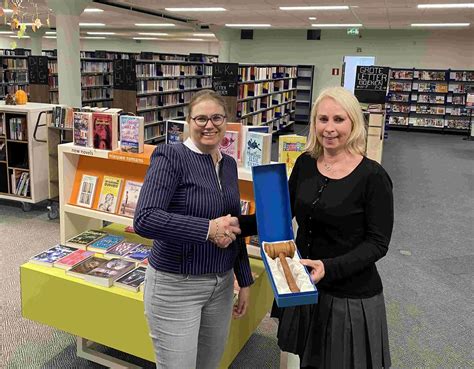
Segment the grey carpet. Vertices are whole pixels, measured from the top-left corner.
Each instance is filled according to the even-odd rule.
[[[384,150],[384,166],[392,177],[394,185],[396,220],[389,254],[377,264],[384,282],[393,368],[474,368],[472,347],[473,337],[473,290],[474,188],[474,142],[463,141],[461,137],[409,132],[390,132]],[[18,266],[36,253],[52,245],[59,240],[59,223],[47,219],[44,204],[25,214],[17,203],[0,201],[0,260],[1,264],[0,283],[1,320],[0,333],[0,367],[12,368],[101,368],[101,366],[76,357],[74,338],[68,334],[21,318]],[[232,364],[230,369],[251,368],[279,368],[279,353],[275,338],[276,326],[272,320],[265,319]],[[127,356],[104,347],[103,351],[122,357]],[[305,126],[295,126],[295,134],[305,130]]]

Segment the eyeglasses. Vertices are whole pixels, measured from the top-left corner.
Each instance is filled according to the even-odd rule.
[[[329,181],[330,180],[326,177],[324,180],[324,182],[320,187],[318,190],[318,191],[317,195],[315,199],[312,203],[313,207],[320,201],[322,194],[327,185]]]
[[[213,125],[217,127],[223,124],[227,116],[219,114],[215,114],[209,117],[205,115],[200,115],[190,118],[200,127],[204,127],[206,126],[208,121],[210,120]]]

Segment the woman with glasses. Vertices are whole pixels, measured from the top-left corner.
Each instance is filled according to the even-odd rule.
[[[393,200],[391,180],[382,166],[364,156],[366,135],[363,116],[359,103],[352,93],[341,87],[335,87],[323,91],[313,105],[307,146],[305,152],[297,160],[289,180],[289,188],[292,213],[298,224],[296,243],[304,265],[309,267],[312,280],[317,284],[319,295],[318,304],[279,309],[275,305],[271,315],[279,318],[278,343],[282,350],[298,354],[302,368],[388,368],[391,364],[389,349],[386,315],[382,284],[375,263],[387,253],[393,225]],[[252,232],[252,218],[242,216],[240,220],[242,235]]]
[[[189,105],[188,119],[190,136],[183,144],[159,145],[154,151],[138,202],[134,220],[134,229],[137,234],[154,240],[146,276],[144,296],[146,314],[156,356],[157,368],[195,368],[208,369],[217,368],[225,347],[231,314],[237,319],[246,313],[249,300],[249,287],[253,281],[246,248],[242,238],[238,237],[240,230],[237,217],[240,213],[240,200],[236,162],[232,157],[220,153],[218,146],[225,134],[227,107],[221,96],[210,90],[203,90],[194,95]],[[232,308],[234,271],[240,287],[237,305]]]

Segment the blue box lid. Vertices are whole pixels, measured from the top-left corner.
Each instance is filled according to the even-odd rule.
[[[294,239],[292,225],[292,221],[289,192],[287,178],[286,166],[283,162],[273,164],[261,165],[252,167],[253,183],[254,195],[256,207],[256,213],[258,232],[260,242],[264,241],[271,242]]]

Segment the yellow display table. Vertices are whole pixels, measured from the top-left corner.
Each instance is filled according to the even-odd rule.
[[[20,269],[21,278],[22,312],[24,317],[87,339],[154,362],[154,353],[145,318],[142,292],[135,293],[115,287],[107,288],[90,284],[80,279],[66,275],[63,269],[46,267],[26,262]],[[244,318],[237,320],[232,320],[229,337],[220,367],[227,368],[237,355],[269,310],[273,300],[273,295],[261,260],[251,259],[252,271],[259,275],[251,288],[251,299],[248,312]]]

